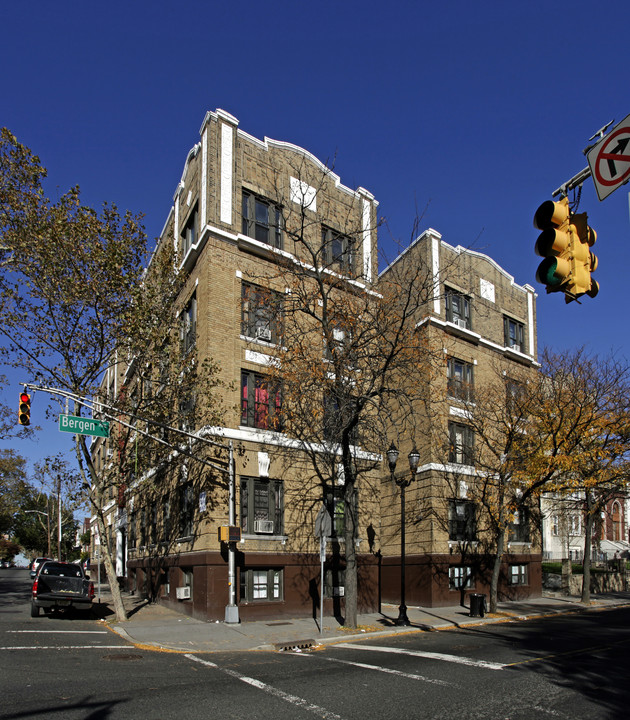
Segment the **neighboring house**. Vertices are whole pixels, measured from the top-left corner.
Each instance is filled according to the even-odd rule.
[[[564,496],[551,493],[546,493],[542,495],[540,500],[542,527],[543,559],[549,561],[558,561],[564,559],[570,559],[574,561],[581,561],[584,553],[584,535],[583,512],[584,496],[580,491],[569,496]]]
[[[584,528],[584,493],[575,493],[567,497],[546,493],[541,498],[543,553],[543,560],[556,561],[568,558],[579,563],[583,560],[585,539]],[[596,519],[593,527],[591,557],[594,562],[604,562],[617,558],[630,559],[630,500],[625,495],[620,494],[608,500]]]
[[[179,270],[185,281],[173,309],[180,321],[180,344],[185,358],[212,359],[219,364],[225,420],[220,427],[197,427],[194,396],[179,408],[177,423],[181,429],[235,446],[235,518],[242,537],[236,546],[237,600],[241,619],[313,614],[318,602],[320,559],[314,524],[323,500],[332,516],[333,557],[326,560],[324,591],[327,613],[338,610],[344,594],[342,507],[338,498],[339,476],[321,498],[321,486],[305,492],[311,477],[298,447],[283,426],[282,388],[266,378],[282,338],[282,314],[277,312],[287,291],[276,270],[283,262],[307,262],[287,233],[286,218],[297,207],[309,223],[303,231],[322,244],[324,260],[338,276],[347,277],[353,293],[370,292],[388,279],[387,270],[377,276],[377,202],[365,188],[351,189],[306,150],[282,141],[256,139],[241,130],[235,117],[219,109],[206,115],[201,128],[201,141],[190,150],[158,246],[169,244],[177,248]],[[498,362],[509,378],[536,371],[535,291],[528,285],[520,286],[488,256],[446,244],[433,229],[420,236],[395,262],[423,262],[431,271],[435,294],[417,325],[440,350],[439,372],[426,377],[434,413],[419,421],[425,443],[416,477],[408,490],[407,602],[433,607],[459,602],[461,589],[486,590],[487,568],[483,569],[482,522],[469,489],[475,481],[474,438],[467,420],[476,387]],[[179,611],[202,618],[223,619],[228,597],[228,550],[218,536],[219,528],[230,525],[228,478],[208,465],[193,478],[193,460],[175,475],[164,467],[167,450],[123,464],[115,436],[94,439],[90,451],[100,473],[118,464],[125,468],[103,497],[106,538],[93,531],[93,550],[106,541],[115,555],[117,575],[126,578],[127,589],[149,594]],[[381,601],[398,602],[400,568],[398,491],[390,488],[386,461],[369,476],[371,494],[358,494],[359,608],[376,612]],[[502,594],[539,595],[541,549],[525,507],[514,516],[503,571]],[[128,400],[148,392],[160,393],[160,367],[141,370],[133,360],[114,364],[103,378],[102,395],[113,405],[123,393]],[[355,457],[382,452],[387,448],[355,448]],[[322,423],[334,409],[323,397],[312,401],[323,404]],[[194,453],[211,453],[197,442]]]

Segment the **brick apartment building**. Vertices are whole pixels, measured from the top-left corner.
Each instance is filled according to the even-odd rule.
[[[475,489],[492,468],[476,466],[480,461],[481,439],[475,437],[473,418],[478,412],[487,412],[487,423],[501,424],[506,418],[501,415],[511,389],[526,382],[537,366],[535,291],[530,285],[521,286],[491,258],[478,252],[446,244],[437,231],[427,230],[381,274],[380,282],[385,284],[398,263],[420,264],[430,269],[435,290],[417,324],[440,359],[434,372],[427,375],[429,403],[418,411],[418,429],[414,438],[400,438],[401,457],[405,457],[414,441],[420,454],[420,465],[407,491],[407,524],[406,553],[407,603],[428,606],[444,606],[459,603],[461,591],[488,592],[490,572],[487,527]],[[499,587],[501,597],[535,596],[541,594],[541,546],[534,520],[525,508],[512,519]],[[399,596],[400,536],[400,515],[397,490],[390,485],[383,492],[381,515],[381,599],[395,603]],[[490,392],[498,398],[497,411],[488,408]]]
[[[200,129],[201,140],[189,153],[159,243],[174,245],[185,281],[174,310],[181,320],[181,343],[199,362],[209,358],[218,364],[224,410],[222,426],[188,429],[223,444],[233,443],[235,477],[233,507],[242,534],[235,551],[237,602],[241,619],[313,614],[318,604],[320,561],[314,523],[324,500],[336,524],[335,487],[326,500],[298,446],[281,425],[281,391],[267,380],[283,337],[274,308],[288,292],[278,268],[287,262],[310,263],[292,230],[298,221],[301,235],[322,246],[331,277],[346,272],[349,293],[371,293],[387,281],[391,266],[378,276],[376,199],[364,188],[351,189],[309,152],[290,143],[254,138],[239,128],[237,119],[221,109],[207,114]],[[422,263],[430,270],[435,291],[417,325],[439,349],[444,363],[429,377],[432,410],[418,420],[422,436],[399,440],[403,455],[417,442],[422,460],[409,490],[407,565],[408,602],[428,606],[452,604],[461,586],[463,559],[455,524],[447,513],[469,513],[466,479],[476,475],[466,452],[474,441],[467,432],[463,393],[482,383],[487,372],[499,362],[506,371],[533,372],[536,365],[535,293],[530,286],[521,286],[486,255],[446,245],[436,231],[428,230],[396,259],[395,263]],[[161,478],[157,456],[109,494],[105,507],[110,545],[116,555],[117,571],[131,591],[150,592],[165,605],[199,618],[222,619],[230,598],[228,545],[218,539],[219,528],[230,525],[230,496],[226,474],[204,465],[193,480],[180,470],[177,477]],[[357,541],[360,610],[377,610],[381,601],[398,601],[400,512],[381,448],[355,448],[356,458],[372,458],[367,480],[378,492],[359,494]],[[511,543],[505,569],[504,592],[516,586],[522,595],[540,593],[540,548],[535,535],[522,534]],[[326,562],[325,613],[343,612],[343,545],[339,535]],[[122,363],[104,377],[104,395],[115,399],[133,373]],[[92,444],[92,454],[101,469],[115,457],[115,439],[98,439]],[[465,586],[483,592],[485,579],[481,572]],[[457,477],[455,490],[446,490],[451,478]],[[442,431],[452,439],[446,451]],[[170,484],[173,492],[161,491],[161,483]]]

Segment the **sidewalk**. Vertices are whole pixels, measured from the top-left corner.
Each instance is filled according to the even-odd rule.
[[[358,619],[359,628],[355,630],[345,629],[332,617],[324,617],[324,631],[320,634],[318,618],[283,618],[276,620],[250,621],[232,624],[216,621],[201,621],[183,615],[157,604],[148,604],[140,598],[123,593],[123,599],[130,619],[119,623],[111,613],[101,620],[116,633],[135,644],[148,649],[185,652],[218,652],[252,650],[306,649],[323,644],[330,644],[368,637],[385,637],[393,634],[429,631],[458,627],[521,620],[549,615],[598,610],[626,605],[630,605],[630,593],[612,593],[593,596],[590,607],[583,607],[578,598],[547,594],[542,597],[521,602],[501,602],[497,614],[470,618],[468,609],[460,606],[437,608],[408,607],[407,612],[411,625],[407,627],[397,627],[398,606],[383,605],[381,613],[361,614]],[[101,585],[101,608],[104,613],[113,610],[108,586]]]

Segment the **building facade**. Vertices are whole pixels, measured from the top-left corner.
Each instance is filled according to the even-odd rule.
[[[478,252],[446,244],[437,231],[427,230],[380,275],[383,284],[399,263],[426,266],[433,291],[416,325],[424,333],[433,356],[433,370],[427,373],[427,402],[419,409],[414,437],[400,438],[398,444],[403,458],[415,443],[421,462],[406,492],[406,567],[407,603],[427,606],[456,605],[466,592],[489,592],[494,550],[499,517],[491,518],[492,506],[487,499],[501,487],[513,492],[509,476],[501,478],[507,466],[499,450],[510,454],[509,433],[522,421],[511,409],[512,401],[537,370],[535,290],[529,285],[521,286],[491,258]],[[499,582],[499,598],[538,596],[541,592],[541,543],[532,506],[519,507],[514,502],[502,522],[506,530],[506,544]],[[381,516],[382,554],[381,597],[395,603],[400,593],[400,513],[397,506],[399,490],[390,483],[383,493]]]
[[[446,244],[433,229],[424,233],[379,276],[377,252],[377,200],[364,188],[351,189],[308,151],[285,142],[256,139],[239,128],[238,120],[222,109],[205,115],[199,141],[190,151],[157,247],[173,247],[181,285],[172,307],[179,326],[180,377],[209,360],[214,364],[214,386],[177,400],[177,418],[152,433],[164,439],[170,436],[169,423],[183,433],[179,446],[140,454],[129,444],[125,469],[103,494],[107,538],[94,537],[94,543],[108,542],[127,589],[146,594],[179,611],[202,619],[222,619],[233,596],[242,619],[316,614],[323,591],[326,613],[343,614],[345,557],[342,494],[344,480],[338,448],[327,438],[326,423],[340,409],[312,391],[313,425],[323,425],[322,441],[306,443],[293,435],[276,362],[287,340],[286,315],[297,292],[287,284],[286,267],[299,268],[305,276],[335,287],[336,296],[377,298],[396,267],[419,265],[427,270],[427,300],[415,322],[435,361],[426,376],[425,403],[415,422],[416,435],[396,439],[404,455],[416,442],[422,459],[408,491],[408,509],[402,519],[396,486],[390,482],[383,447],[353,446],[353,462],[364,465],[357,496],[358,609],[378,611],[381,601],[398,601],[401,567],[400,522],[407,528],[407,602],[433,607],[458,602],[464,590],[485,591],[489,582],[482,512],[473,506],[476,469],[474,432],[469,421],[474,395],[498,372],[517,386],[536,370],[535,294],[531,286],[520,286],[488,256]],[[541,548],[526,508],[514,516],[502,574],[501,594],[511,597],[539,595]],[[103,394],[114,406],[120,396],[149,400],[162,392],[159,358],[148,367],[127,359],[114,364],[103,380]],[[91,453],[102,473],[121,460],[120,441],[114,438],[95,438]],[[331,328],[332,346],[323,352],[311,327],[304,330],[319,351],[319,364],[326,363],[350,335],[351,329]],[[320,547],[317,535],[323,509],[330,518],[323,588],[319,588]],[[312,457],[332,457],[330,477],[323,477]],[[220,528],[237,527],[241,537],[233,544],[220,539]],[[194,408],[217,403],[212,422],[202,421]],[[313,301],[314,316],[324,300]]]
[[[234,117],[220,110],[205,117],[199,143],[190,151],[159,243],[174,245],[180,272],[185,278],[174,310],[181,319],[180,334],[184,357],[193,356],[198,364],[210,359],[216,364],[223,410],[221,426],[199,427],[193,422],[188,429],[217,443],[215,463],[226,463],[228,442],[234,446],[234,508],[241,539],[235,544],[237,597],[241,619],[310,613],[318,606],[319,550],[314,525],[322,503],[321,483],[314,477],[294,440],[283,431],[282,389],[268,379],[282,336],[282,321],[278,309],[288,291],[279,270],[286,262],[313,263],[304,248],[322,246],[321,260],[331,278],[346,272],[355,292],[365,292],[376,277],[376,201],[366,189],[351,189],[310,153],[289,143],[257,139],[242,131]],[[106,499],[110,546],[116,548],[117,572],[126,577],[127,589],[149,594],[180,611],[202,618],[222,619],[229,600],[229,545],[218,538],[219,528],[231,525],[228,475],[207,464],[192,479],[194,460],[174,479],[169,469],[160,477],[160,458],[144,467],[117,493],[113,487]],[[337,611],[343,597],[343,552],[339,552],[340,539],[326,568],[326,611]],[[359,549],[362,581],[359,607],[373,610],[377,605],[377,569],[366,542]],[[105,381],[107,398],[114,398],[133,387],[133,374],[127,366],[112,369]],[[101,466],[117,456],[111,440],[97,440],[91,450]],[[359,537],[366,537],[366,525],[377,523],[368,502],[361,507]]]

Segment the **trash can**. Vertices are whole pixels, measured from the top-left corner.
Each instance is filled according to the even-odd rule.
[[[486,608],[486,594],[471,593],[469,596],[470,608],[469,617],[484,617]]]

